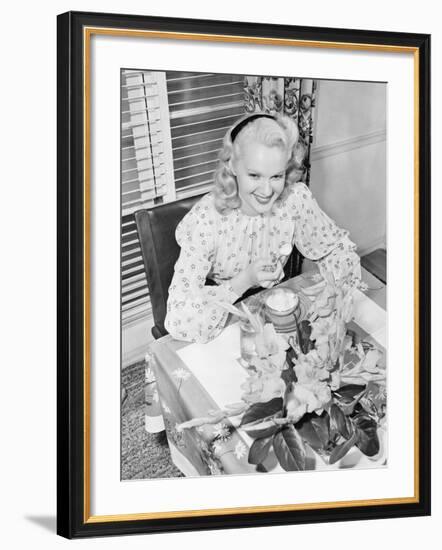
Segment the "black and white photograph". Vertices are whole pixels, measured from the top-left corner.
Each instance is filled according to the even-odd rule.
[[[442,452],[441,348],[436,339],[442,328],[442,287],[437,276],[442,268],[442,185],[431,185],[442,180],[442,101],[442,33],[437,2],[397,3],[373,0],[365,5],[347,0],[271,5],[250,0],[142,2],[138,0],[31,2],[6,3],[2,33],[4,154],[2,228],[2,353],[2,548],[61,550],[77,540],[82,549],[130,550],[153,545],[165,550],[283,550],[323,546],[328,550],[377,550],[433,548],[442,526],[442,478],[437,464]]]
[[[296,74],[296,68],[288,67],[285,75],[255,75],[151,70],[147,68],[120,69],[121,124],[121,481],[220,475],[261,475],[305,471],[322,472],[388,467],[387,258],[387,138],[386,121],[388,82],[312,79]]]
[[[430,38],[428,34],[234,21],[66,11],[58,19],[58,311],[57,482],[59,533],[66,538],[284,525],[417,516],[430,514],[430,125]]]

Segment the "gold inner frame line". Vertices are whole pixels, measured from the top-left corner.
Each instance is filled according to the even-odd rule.
[[[246,42],[251,44],[281,46],[307,47],[333,49],[344,49],[391,52],[398,53],[415,53],[418,48],[407,46],[400,46],[381,44],[351,43],[328,41],[320,41],[263,37],[251,37],[235,35],[224,35],[200,33],[193,33],[143,30],[120,29],[101,27],[86,27],[83,28],[86,34],[85,39],[89,40],[91,34],[118,36],[129,36],[133,38],[156,38],[182,40],[237,43],[242,43]]]
[[[252,37],[243,36],[139,30],[98,27],[83,27],[83,45],[84,157],[83,161],[84,173],[84,318],[84,376],[83,380],[84,398],[84,424],[83,428],[84,442],[83,456],[84,460],[84,496],[83,501],[84,523],[100,523],[122,521],[210,516],[220,515],[309,510],[367,506],[410,504],[419,502],[419,212],[418,208],[419,202],[419,51],[417,47],[305,40]],[[264,45],[373,51],[377,52],[412,53],[414,62],[414,252],[414,399],[414,495],[409,497],[345,501],[226,508],[107,515],[97,516],[91,515],[90,450],[90,328],[90,168],[91,164],[90,153],[90,41],[93,34],[102,35],[183,40],[195,40],[215,42],[242,43]]]

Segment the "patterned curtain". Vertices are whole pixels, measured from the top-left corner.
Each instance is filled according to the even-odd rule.
[[[299,179],[303,181],[308,185],[310,177],[310,153],[313,136],[313,111],[315,104],[316,81],[311,79],[244,76],[245,112],[252,113],[258,111],[271,114],[278,113],[284,113],[292,117],[298,124],[300,139],[298,145],[300,158],[304,157],[303,165],[300,171]]]

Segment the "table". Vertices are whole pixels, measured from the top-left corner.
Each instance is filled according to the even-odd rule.
[[[162,417],[156,419],[157,426],[164,422],[173,461],[186,476],[196,476],[229,473],[257,473],[257,466],[247,463],[248,449],[252,440],[228,421],[224,420],[218,423],[185,430],[178,429],[180,424],[193,418],[207,416],[208,411],[216,411],[227,404],[239,401],[242,392],[239,386],[247,374],[234,357],[239,354],[239,327],[231,320],[221,335],[208,344],[192,344],[176,340],[168,335],[154,342],[151,348],[157,388],[157,399],[161,405]],[[385,360],[386,306],[386,286],[363,268],[362,279],[369,288],[364,294],[358,291],[355,303],[355,320],[350,327],[383,351]],[[296,291],[315,284],[314,271],[298,276],[279,285],[292,288]],[[355,453],[350,452],[337,466],[342,468],[354,466]],[[274,463],[270,457],[267,464],[259,465],[258,471],[278,471],[280,467]],[[313,455],[310,459],[312,469],[326,469],[330,467]],[[367,459],[364,467],[377,466],[374,462]]]

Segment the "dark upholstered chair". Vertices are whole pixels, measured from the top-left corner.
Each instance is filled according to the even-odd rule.
[[[200,195],[137,211],[135,217],[142,253],[149,290],[154,322],[152,333],[156,339],[167,334],[164,324],[167,308],[168,289],[171,283],[174,271],[174,267],[179,255],[180,249],[175,239],[175,229],[184,216],[201,197]]]
[[[180,249],[175,239],[175,231],[178,224],[184,216],[201,197],[200,195],[137,211],[135,217],[142,253],[149,290],[154,322],[152,333],[156,339],[168,334],[164,326],[167,308],[168,289],[171,283],[174,271],[174,267],[179,255]],[[285,267],[285,278],[290,278],[300,273],[302,258],[294,248]]]

